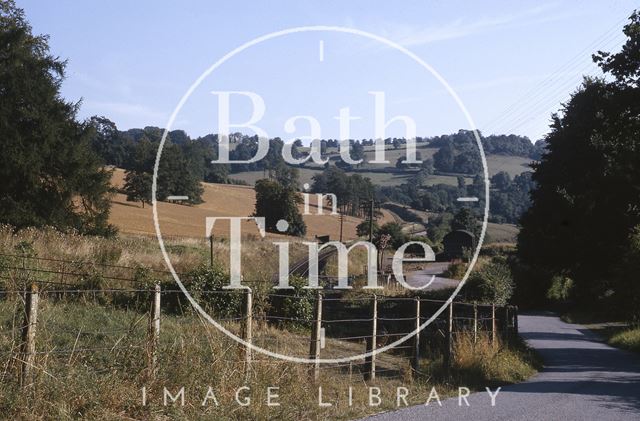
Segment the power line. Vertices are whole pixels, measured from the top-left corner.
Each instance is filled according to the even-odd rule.
[[[620,27],[623,22],[627,20],[626,16],[617,22],[602,35],[585,47],[577,54],[558,68],[548,77],[528,90],[516,101],[509,106],[488,123],[484,127],[495,127],[495,122],[504,121],[510,115],[515,113],[519,114],[518,110],[523,102],[531,100],[531,96],[536,97],[541,95],[545,96],[544,88],[554,83],[559,79],[555,78],[562,73],[566,73],[567,70],[575,67],[589,51],[593,51],[597,44],[601,46],[598,48],[604,48],[603,43],[608,43],[616,38],[619,34]]]

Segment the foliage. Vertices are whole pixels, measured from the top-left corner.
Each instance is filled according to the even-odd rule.
[[[482,143],[485,154],[492,154],[528,157],[534,159],[538,158],[544,148],[544,141],[533,144],[529,138],[512,134],[508,135],[491,135],[486,137],[482,137]]]
[[[213,317],[223,318],[236,317],[242,313],[243,291],[229,290],[224,293],[217,293],[214,291],[224,291],[222,288],[229,285],[230,279],[225,270],[218,266],[213,266],[203,265],[187,273],[188,283],[186,287],[196,302],[200,303],[206,311],[211,313]]]
[[[152,176],[146,172],[127,171],[125,174],[125,183],[123,189],[126,195],[127,201],[138,201],[142,203],[143,209],[145,203],[151,203],[151,190]]]
[[[451,263],[443,273],[442,276],[446,278],[455,279],[461,280],[464,276],[468,267],[467,263],[461,262],[455,262]]]
[[[524,172],[516,176],[512,181],[506,172],[500,172],[492,177],[491,182],[492,189],[491,196],[491,221],[501,223],[517,223],[522,215],[529,207],[531,203],[530,196],[530,191],[534,188],[534,184],[531,172]]]
[[[451,222],[454,216],[450,213],[444,212],[446,213],[441,213],[434,217],[430,217],[427,225],[427,236],[432,243],[436,244],[441,243],[442,239],[447,233],[451,231]]]
[[[266,222],[266,229],[273,232],[279,232],[276,227],[278,221],[283,220],[287,221],[288,225],[287,233],[291,235],[303,236],[306,232],[306,226],[298,209],[298,204],[301,200],[298,193],[291,186],[287,187],[273,180],[265,179],[257,181],[255,186],[256,196],[256,202],[254,216],[264,217]]]
[[[0,220],[18,227],[51,225],[65,230],[74,229],[87,234],[112,235],[116,229],[108,224],[110,180],[110,172],[102,167],[100,161],[90,147],[90,126],[76,120],[79,104],[65,101],[60,94],[60,87],[65,76],[65,63],[49,53],[48,37],[34,35],[22,11],[11,1],[0,2],[0,90],[2,97],[0,104],[0,154],[3,160],[0,170]]]
[[[532,205],[522,218],[522,228],[518,240],[519,254],[523,262],[533,267],[544,268],[551,276],[563,273],[575,281],[572,296],[580,306],[587,307],[597,304],[612,293],[631,316],[634,311],[632,302],[637,302],[638,288],[629,290],[629,273],[620,270],[628,263],[627,255],[633,254],[633,229],[640,224],[640,197],[637,193],[637,187],[640,183],[640,90],[637,79],[640,63],[637,59],[640,42],[640,16],[635,12],[624,30],[628,38],[620,53],[614,54],[600,53],[594,57],[605,72],[609,72],[616,80],[587,78],[563,108],[563,115],[554,115],[550,133],[546,137],[546,152],[534,167],[533,181],[537,184],[532,193]]]
[[[609,339],[608,343],[613,346],[637,352],[640,352],[640,328],[636,328],[625,330],[621,332],[615,334]]]
[[[289,284],[293,289],[279,291],[277,298],[272,296],[271,309],[278,317],[292,318],[293,320],[286,321],[287,324],[302,327],[309,327],[309,322],[314,321],[314,311],[317,292],[311,289],[304,288],[307,284],[307,279],[297,276],[291,276],[289,279]]]
[[[369,220],[365,220],[361,222],[356,226],[356,232],[359,237],[367,237],[369,236],[370,224]],[[373,223],[371,227],[373,232],[373,235],[376,235],[380,227],[376,221],[373,221]]]
[[[571,294],[571,290],[573,287],[573,281],[571,278],[561,275],[555,275],[551,280],[551,285],[546,294],[548,299],[552,301],[562,302],[566,302],[569,298]]]
[[[450,135],[445,139],[442,137],[438,139],[438,143],[443,143],[439,151],[434,154],[433,159],[435,169],[442,172],[451,173],[478,174],[482,169],[482,163],[474,135],[473,131],[461,130],[458,133]]]
[[[615,278],[618,284],[618,288],[614,293],[613,297],[628,318],[635,323],[640,324],[640,284],[634,275],[640,272],[640,225],[633,227],[630,234],[628,245],[622,257],[620,264],[616,269]]]
[[[465,230],[477,235],[478,231],[478,222],[473,213],[470,209],[465,207],[460,209],[454,216],[451,222],[451,230]]]
[[[314,176],[311,191],[315,193],[332,193],[336,195],[338,202],[338,207],[342,213],[353,215],[362,215],[363,211],[362,206],[368,201],[373,198],[375,189],[369,178],[364,178],[358,174],[348,175],[341,169],[335,166],[330,165],[321,173]]]
[[[187,203],[201,203],[203,190],[200,181],[204,176],[201,170],[196,164],[201,158],[186,155],[184,147],[169,141],[164,145],[158,169],[157,186],[156,196],[158,200],[165,200],[169,196],[173,195],[188,196]],[[154,143],[147,136],[142,136],[132,148],[133,156],[129,159],[125,176],[125,183],[124,190],[127,195],[127,200],[138,201],[150,203],[151,197],[151,184],[158,144]],[[158,130],[153,130],[154,135],[158,135]],[[199,154],[203,151],[195,151],[194,154]]]
[[[594,61],[600,65],[603,71],[611,73],[616,79],[618,83],[630,86],[638,87],[640,80],[640,49],[638,42],[640,39],[640,13],[636,9],[629,18],[630,22],[624,27],[623,32],[628,38],[626,43],[622,46],[622,50],[618,53],[614,54],[600,51],[593,56]]]
[[[506,305],[513,293],[514,286],[512,274],[509,266],[501,258],[495,258],[483,265],[479,270],[472,272],[467,282],[466,289],[467,298],[482,303],[501,305]]]
[[[386,235],[390,236],[389,242],[393,248],[397,249],[401,246],[407,241],[407,237],[402,230],[402,226],[395,222],[388,222],[383,225],[375,232],[374,239],[374,243],[378,244],[383,236]]]

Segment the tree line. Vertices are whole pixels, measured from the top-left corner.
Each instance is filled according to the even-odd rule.
[[[354,216],[362,216],[366,214],[364,207],[369,201],[375,198],[375,187],[369,178],[363,177],[357,173],[349,175],[342,169],[332,165],[328,165],[321,173],[313,176],[313,182],[311,186],[311,192],[316,193],[332,193],[336,195],[337,201],[337,206],[341,213]]]
[[[604,73],[605,77],[587,77],[558,114],[553,116],[550,131],[546,137],[547,151],[534,166],[533,181],[536,187],[531,192],[532,203],[522,218],[522,229],[518,238],[518,256],[523,265],[517,290],[523,300],[543,303],[552,300],[573,304],[576,308],[591,312],[607,310],[640,322],[640,283],[636,277],[640,266],[640,127],[640,15],[636,10],[623,30],[627,40],[618,53],[598,52],[592,56]]]

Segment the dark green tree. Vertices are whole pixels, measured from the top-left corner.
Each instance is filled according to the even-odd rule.
[[[123,189],[126,195],[127,201],[141,202],[143,209],[146,203],[151,203],[151,192],[152,176],[147,172],[127,171],[125,174],[125,183]]]
[[[538,279],[540,290],[547,290],[552,275],[565,274],[574,281],[573,298],[583,306],[592,306],[612,294],[622,302],[629,302],[623,297],[629,293],[618,273],[631,247],[632,232],[640,223],[640,89],[637,82],[640,69],[640,16],[635,11],[624,29],[628,41],[618,54],[600,53],[593,57],[604,71],[613,76],[613,80],[587,78],[564,107],[562,115],[554,115],[550,133],[546,137],[546,152],[534,166],[533,179],[537,186],[532,192],[532,206],[522,219],[522,228],[518,241],[519,256],[528,265],[544,271],[551,276]]]
[[[395,222],[389,222],[384,224],[375,232],[374,237],[374,243],[378,244],[383,235],[388,235],[391,237],[390,242],[391,246],[396,249],[403,245],[407,241],[407,237],[402,230],[402,226]]]
[[[476,218],[473,213],[469,208],[463,207],[455,214],[453,219],[451,223],[451,230],[466,230],[474,234],[478,233],[478,223]]]
[[[64,77],[65,63],[49,53],[48,37],[34,35],[22,11],[11,0],[0,2],[0,95],[0,152],[3,161],[0,170],[0,221],[19,227],[51,225],[61,229],[76,229],[84,233],[106,235],[116,231],[108,224],[110,180],[110,174],[90,147],[91,125],[77,121],[78,104],[65,101],[59,93]]]
[[[279,220],[285,220],[288,224],[287,234],[299,236],[304,236],[306,232],[306,226],[298,209],[298,205],[301,201],[299,194],[291,187],[284,186],[276,181],[268,179],[262,179],[257,181],[255,186],[256,198],[256,202],[254,216],[265,218],[266,230],[273,232],[279,232],[276,227]]]

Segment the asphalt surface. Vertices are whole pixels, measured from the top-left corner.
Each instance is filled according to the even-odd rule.
[[[430,290],[434,290],[450,288],[454,288],[458,285],[460,281],[439,276],[448,268],[450,262],[430,262],[421,270],[406,272],[405,279],[408,284],[414,287],[421,287],[431,281],[432,277],[435,275],[433,282],[425,289]]]
[[[458,398],[443,400],[441,408],[434,399],[429,406],[420,405],[382,414],[368,418],[375,421],[394,420],[508,420],[599,420],[640,420],[640,356],[611,347],[601,342],[595,334],[580,325],[568,324],[551,314],[520,315],[519,322],[521,335],[544,359],[544,367],[540,373],[523,383],[503,387],[497,396],[493,408],[489,395],[485,392],[471,394],[468,399],[470,407],[458,405]]]

